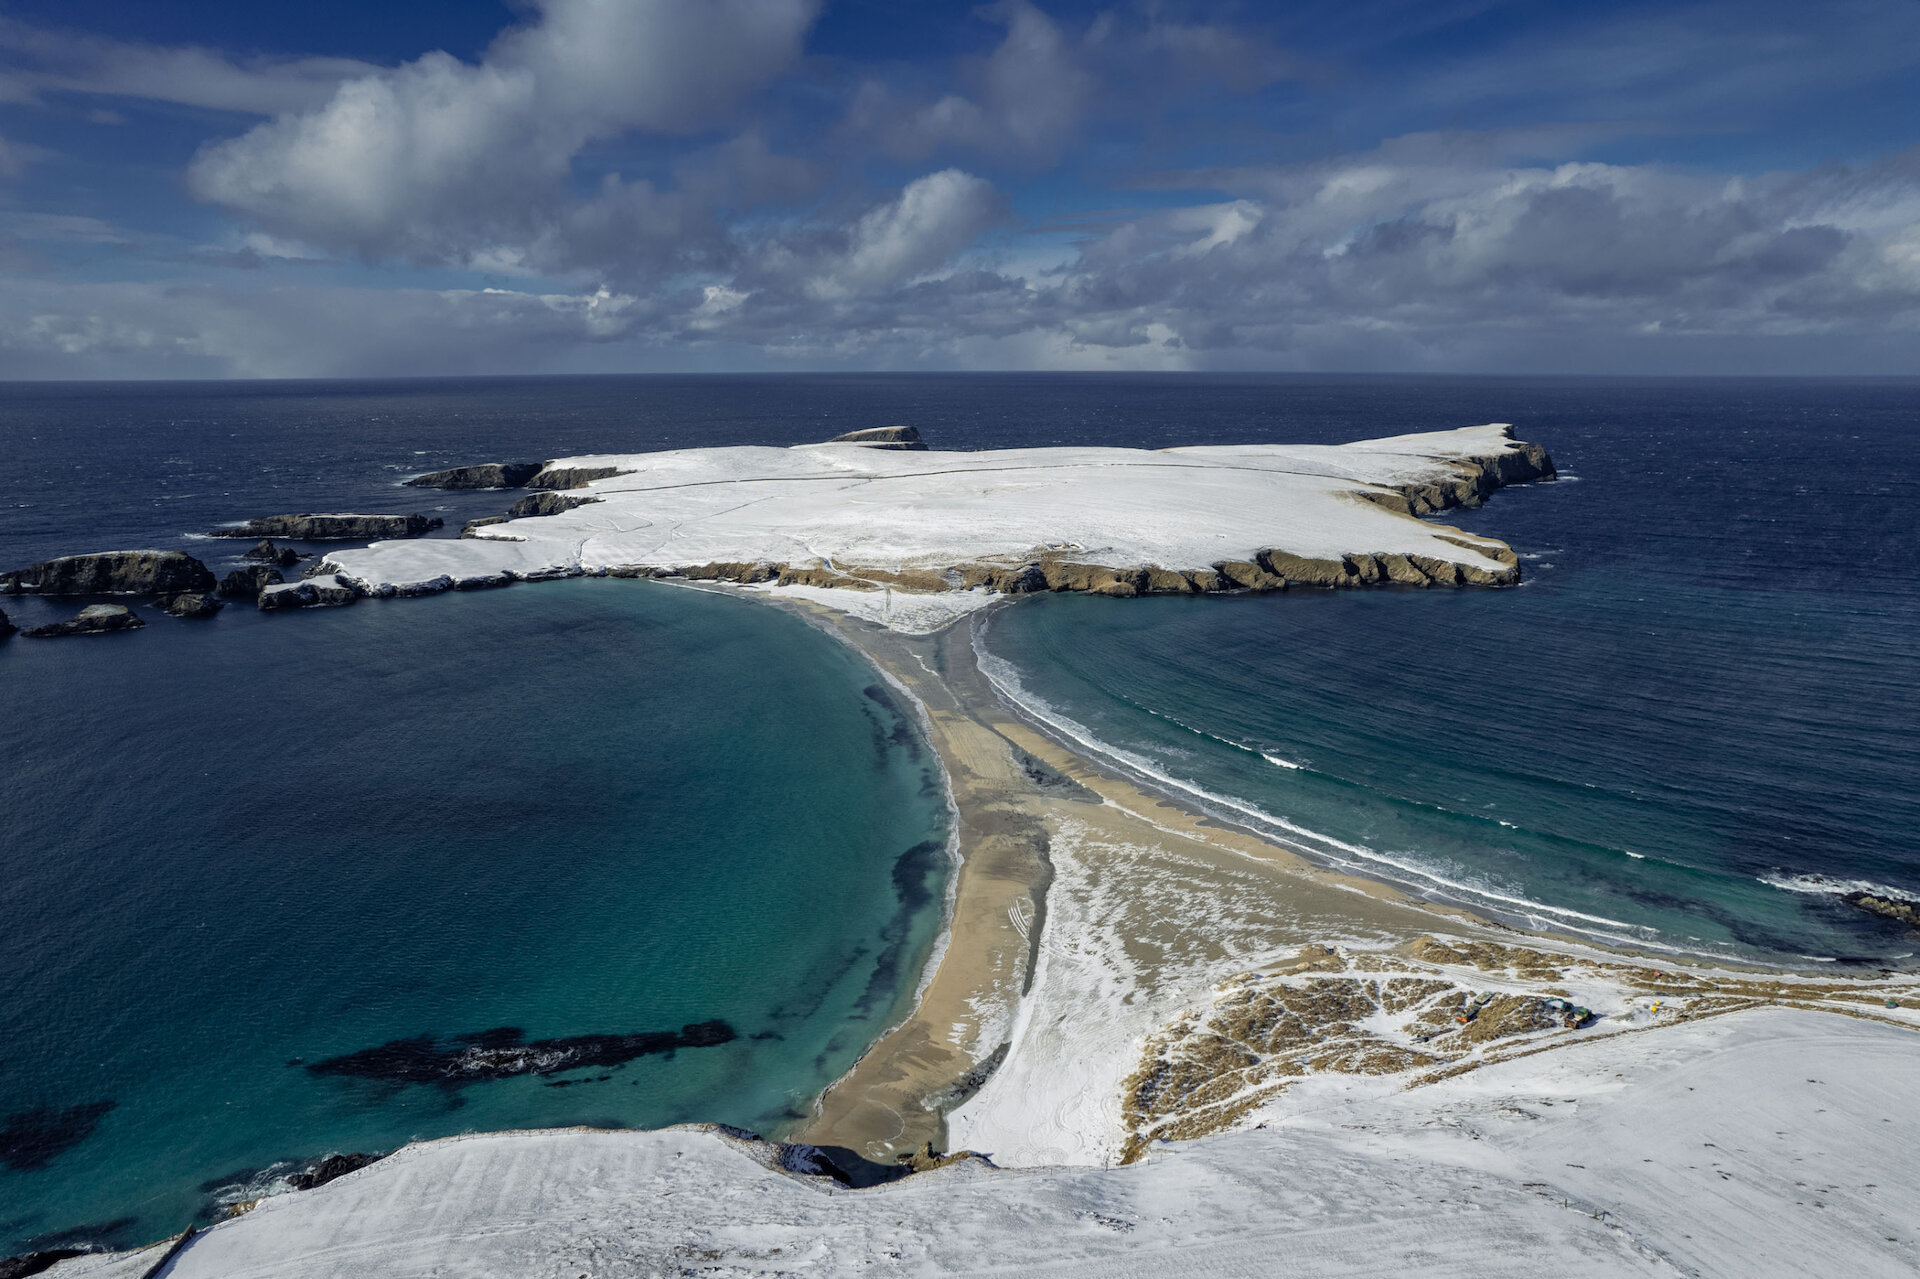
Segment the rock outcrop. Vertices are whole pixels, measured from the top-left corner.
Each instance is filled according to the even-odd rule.
[[[531,494],[513,503],[508,509],[507,518],[521,518],[556,515],[583,505],[599,502],[599,497],[567,496],[550,490]]]
[[[271,586],[283,583],[286,578],[276,569],[264,565],[234,570],[221,579],[218,588],[218,594],[223,597],[251,601],[257,600],[262,591]]]
[[[289,547],[278,546],[270,540],[263,539],[243,554],[242,558],[272,564],[283,568],[292,566],[305,556]]]
[[[546,466],[524,484],[526,488],[551,490],[581,488],[597,480],[634,473],[616,466],[584,467],[558,467]]]
[[[354,604],[360,596],[359,591],[332,573],[303,579],[299,582],[270,586],[260,592],[257,605],[263,612],[312,607],[336,607]]]
[[[1478,507],[1498,488],[1508,485],[1556,478],[1557,474],[1547,451],[1540,445],[1515,440],[1511,449],[1500,453],[1473,457],[1447,464],[1455,473],[1455,478],[1445,481],[1401,486],[1371,497],[1378,501],[1389,492],[1405,500],[1404,512],[1416,517],[1458,507]],[[1381,503],[1400,509],[1390,500]]]
[[[421,514],[393,515],[334,514],[289,514],[257,518],[239,526],[213,530],[212,536],[234,538],[267,538],[276,537],[307,541],[326,540],[372,540],[415,537],[442,526],[442,519]]]
[[[204,619],[212,617],[225,605],[211,593],[182,593],[167,598],[161,603],[162,610],[172,616],[188,619]]]
[[[478,529],[489,526],[506,522],[509,516],[496,516],[480,517],[466,521],[464,525],[460,536],[464,539],[476,538]]]
[[[0,640],[13,634],[17,629],[8,618],[4,611],[0,611]]]
[[[406,486],[452,490],[481,490],[525,487],[529,481],[545,468],[546,462],[526,462],[522,463],[488,463],[456,467],[424,474],[404,482]]]
[[[21,634],[30,638],[45,638],[97,634],[142,628],[146,622],[123,605],[93,605],[84,609],[72,619],[25,629]]]
[[[0,576],[0,592],[52,595],[165,594],[211,590],[215,584],[213,575],[202,562],[180,551],[132,550],[65,556],[38,563]]]
[[[888,427],[869,428],[846,433],[835,437],[825,442],[831,444],[858,444],[877,449],[901,451],[927,451],[928,447],[915,427],[908,425],[896,425]]]
[[[1920,929],[1920,901],[1862,891],[1846,894],[1841,900],[1859,909],[1906,924],[1911,928]]]
[[[384,1154],[355,1152],[331,1154],[304,1171],[291,1174],[287,1179],[290,1187],[297,1191],[314,1189],[347,1174],[368,1166],[384,1158]]]

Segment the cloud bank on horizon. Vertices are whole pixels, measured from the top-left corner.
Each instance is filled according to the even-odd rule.
[[[880,368],[1920,373],[1920,7],[1908,1],[1554,4],[1538,0],[1368,0],[1277,9],[1228,2],[1003,0],[982,8],[826,0],[425,0],[398,17],[368,0],[324,0],[297,18],[230,0],[149,9],[118,0],[21,0],[0,21],[0,377],[344,376],[494,372]]]

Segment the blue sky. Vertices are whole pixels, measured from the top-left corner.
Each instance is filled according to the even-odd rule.
[[[877,368],[1920,373],[1920,4],[1487,2],[906,4],[864,0],[434,0],[272,6],[231,0],[0,2],[0,377],[339,376],[489,372]]]

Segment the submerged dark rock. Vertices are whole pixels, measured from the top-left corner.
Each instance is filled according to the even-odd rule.
[[[257,600],[262,591],[269,586],[285,582],[284,576],[276,569],[264,566],[257,566],[232,571],[222,578],[218,587],[218,594],[223,597],[253,601]]]
[[[418,536],[442,526],[442,519],[417,513],[404,515],[379,514],[375,515],[330,513],[277,515],[253,519],[240,526],[212,530],[212,536],[234,538],[288,538],[305,541],[326,540],[375,540]]]
[[[878,449],[900,451],[927,451],[928,447],[915,427],[908,425],[871,428],[846,433],[832,438],[826,443],[848,443],[859,444]]]
[[[306,1170],[289,1176],[288,1183],[294,1190],[307,1190],[312,1189],[385,1158],[384,1154],[355,1152],[343,1154],[338,1153],[329,1155]]]
[[[283,568],[292,566],[305,556],[289,547],[280,546],[267,539],[263,539],[243,554],[243,558],[272,564]]]
[[[113,1101],[97,1101],[63,1108],[43,1107],[9,1114],[0,1130],[0,1164],[17,1171],[43,1169],[57,1156],[85,1141],[96,1129],[102,1117],[116,1107]]]
[[[196,619],[210,618],[222,608],[224,604],[211,593],[183,593],[166,598],[161,605],[162,609],[170,615],[181,618]]]
[[[733,1041],[738,1035],[726,1021],[717,1019],[682,1026],[681,1030],[587,1035],[528,1041],[519,1027],[505,1027],[439,1040],[430,1034],[402,1039],[307,1065],[313,1074],[367,1079],[400,1084],[430,1084],[456,1089],[473,1083],[524,1075],[547,1076],[583,1067],[619,1065],[642,1056],[673,1053],[679,1049],[713,1047]]]
[[[0,611],[0,639],[4,639],[14,633],[17,628],[10,621],[4,611]]]
[[[528,481],[545,469],[546,462],[527,462],[523,463],[488,463],[456,467],[420,475],[405,482],[406,486],[452,490],[477,490],[524,487]]]
[[[46,638],[98,634],[142,628],[146,625],[145,621],[126,607],[118,605],[94,605],[84,609],[73,618],[64,621],[28,628],[22,631],[23,636],[30,638]]]
[[[508,508],[507,518],[520,518],[556,515],[583,505],[597,502],[602,499],[591,497],[569,496],[549,491],[542,491],[518,500]]]
[[[166,594],[212,590],[214,583],[213,573],[198,559],[179,551],[134,550],[63,556],[0,575],[0,592],[53,595]]]

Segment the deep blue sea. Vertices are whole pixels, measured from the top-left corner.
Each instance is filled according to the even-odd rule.
[[[70,1238],[126,1243],[158,1236],[314,1156],[476,1128],[716,1120],[777,1129],[852,1061],[909,995],[938,920],[947,818],[919,739],[858,659],[792,616],[741,601],[648,582],[577,581],[289,615],[231,607],[207,623],[162,616],[132,635],[0,644],[0,1151],[0,1254]],[[204,538],[218,523],[293,510],[433,511],[457,528],[513,497],[399,489],[404,476],[448,464],[693,445],[802,443],[864,426],[915,423],[937,447],[1344,440],[1502,420],[1551,450],[1564,476],[1442,519],[1513,543],[1528,578],[1516,591],[1374,591],[1192,599],[1034,598],[994,613],[981,643],[1035,712],[1159,784],[1344,864],[1523,922],[1776,962],[1910,962],[1915,935],[1838,901],[1855,882],[1920,894],[1920,582],[1909,497],[1920,485],[1920,381],[1612,380],[992,375],[0,386],[0,569],[63,553],[143,546],[185,548],[224,572],[244,544]],[[587,1035],[619,1062],[449,1086],[408,1082],[407,1062]],[[74,609],[8,596],[0,606],[26,624]]]

